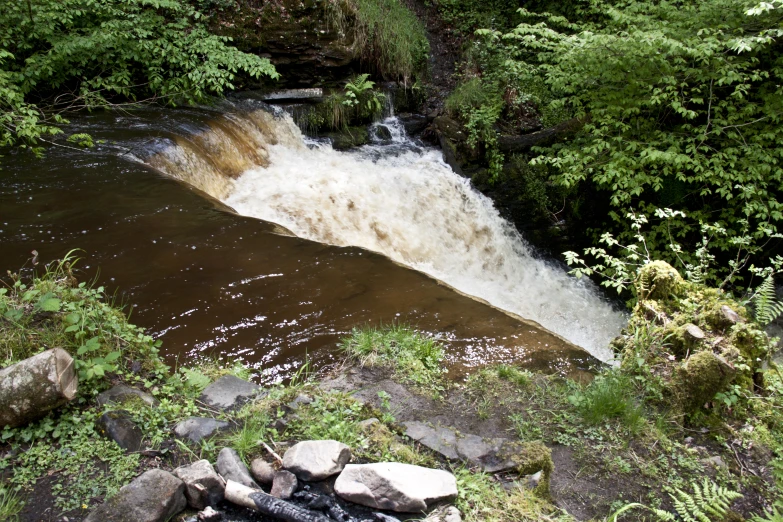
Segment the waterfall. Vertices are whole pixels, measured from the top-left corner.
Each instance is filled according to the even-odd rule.
[[[535,322],[584,348],[602,361],[612,358],[608,343],[625,324],[625,316],[613,308],[589,281],[573,279],[558,266],[535,257],[530,246],[493,206],[492,201],[475,190],[468,180],[453,172],[437,149],[419,146],[407,137],[402,126],[393,116],[375,125],[385,127],[388,132],[374,134],[373,143],[349,152],[334,151],[327,142],[304,139],[289,116],[264,109],[236,111],[197,134],[185,138],[145,161],[174,177],[189,182],[234,208],[239,213],[282,225],[300,237],[339,246],[357,246],[383,254],[398,263],[430,275],[460,291]]]

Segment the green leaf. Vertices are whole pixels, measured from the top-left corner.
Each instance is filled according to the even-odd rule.
[[[59,311],[61,307],[61,303],[60,299],[54,298],[47,298],[40,303],[39,306],[42,311],[49,312],[55,312]]]

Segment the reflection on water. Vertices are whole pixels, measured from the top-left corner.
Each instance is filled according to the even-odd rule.
[[[586,367],[594,359],[548,332],[460,294],[421,273],[403,267],[378,254],[360,248],[331,246],[283,234],[278,226],[234,213],[203,193],[159,173],[133,158],[153,162],[175,142],[197,143],[196,135],[222,113],[202,110],[148,111],[134,115],[94,115],[80,119],[68,132],[88,132],[108,142],[87,153],[53,148],[40,161],[18,151],[0,159],[0,270],[17,270],[36,248],[43,262],[61,256],[73,248],[82,248],[82,278],[95,277],[132,306],[132,320],[164,340],[164,352],[171,362],[203,356],[240,360],[255,367],[264,381],[286,377],[307,358],[321,366],[339,357],[338,339],[356,325],[404,321],[423,331],[441,334],[449,346],[449,361],[455,374],[490,360],[519,361],[532,368],[569,371],[574,367]],[[259,163],[268,160],[268,147],[256,152]],[[234,181],[221,175],[205,179],[226,180],[228,189]],[[237,134],[229,119],[223,132]],[[210,164],[219,172],[230,166]]]

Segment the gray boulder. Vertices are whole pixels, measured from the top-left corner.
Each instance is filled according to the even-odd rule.
[[[246,402],[257,395],[260,391],[261,387],[252,383],[238,378],[232,375],[226,375],[211,383],[202,393],[200,400],[211,407],[224,410],[234,408]]]
[[[274,475],[273,483],[270,494],[275,497],[285,500],[290,499],[297,489],[298,483],[296,476],[292,473],[288,471],[283,470],[278,472]]]
[[[165,522],[184,509],[187,503],[184,492],[185,486],[182,481],[170,473],[159,469],[154,469],[146,472],[124,487],[113,497],[90,513],[84,522]]]
[[[348,464],[338,477],[334,485],[335,493],[345,500],[373,508],[403,512],[421,512],[439,502],[453,500],[458,495],[455,476],[446,471],[399,463],[375,463],[356,465]]]
[[[123,384],[119,384],[100,394],[96,397],[97,404],[102,407],[109,404],[116,404],[121,405],[129,401],[137,400],[142,402],[149,406],[155,406],[160,403],[152,395],[132,387]]]
[[[342,471],[346,464],[351,459],[351,450],[347,445],[333,440],[301,441],[287,450],[283,458],[283,468],[293,473],[300,479],[306,481],[317,481],[325,479]]]
[[[481,467],[483,471],[490,473],[516,468],[516,464],[510,457],[510,452],[506,450],[509,440],[504,438],[486,439],[473,434],[459,435],[449,428],[431,426],[421,422],[407,422],[402,424],[406,427],[406,435],[416,441],[449,459],[466,461],[473,465]]]
[[[174,428],[175,435],[180,438],[189,438],[193,443],[198,443],[203,439],[208,437],[220,430],[228,428],[230,426],[228,422],[218,420],[210,418],[191,417],[178,423]]]
[[[251,474],[258,484],[267,486],[272,485],[276,472],[272,465],[262,459],[254,459],[251,463],[250,470]]]
[[[130,452],[137,452],[141,450],[143,435],[142,431],[132,420],[129,413],[123,410],[105,412],[98,420],[98,424],[100,432],[110,439],[114,441],[123,449]]]
[[[203,509],[208,506],[212,506],[216,505],[223,500],[225,486],[225,482],[216,472],[211,464],[208,460],[200,460],[192,464],[175,469],[173,473],[184,482],[186,487],[185,494],[189,505],[196,509]]]
[[[217,469],[221,476],[226,480],[232,480],[247,487],[257,489],[261,489],[258,485],[252,478],[246,466],[241,459],[238,453],[233,448],[223,448],[219,453],[217,460]]]

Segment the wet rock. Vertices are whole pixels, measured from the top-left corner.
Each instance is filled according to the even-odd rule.
[[[267,486],[272,485],[274,478],[276,472],[271,464],[261,459],[254,459],[251,463],[250,470],[251,474],[258,484]]]
[[[127,485],[121,488],[117,494],[106,502],[92,511],[84,522],[126,522],[130,520],[134,522],[165,522],[184,509],[187,503],[184,492],[185,488],[184,482],[168,472],[158,469],[154,469],[146,472]]]
[[[338,150],[345,150],[367,144],[370,140],[368,129],[366,127],[352,126],[341,130],[328,133],[325,136],[331,140],[333,149]]]
[[[209,437],[218,431],[229,427],[229,423],[224,421],[219,421],[212,418],[204,418],[192,417],[180,422],[175,426],[174,431],[177,437],[190,439],[193,443],[198,443],[203,439]]]
[[[278,498],[285,500],[290,499],[295,492],[298,486],[298,482],[296,477],[293,473],[283,470],[276,473],[274,476],[272,487],[270,494]]]
[[[237,407],[256,396],[261,390],[260,386],[238,378],[232,375],[226,375],[211,383],[202,393],[200,400],[211,407],[224,410]]]
[[[426,127],[428,123],[428,120],[426,116],[419,114],[402,113],[398,117],[406,132],[409,136],[414,136],[422,132]]]
[[[215,510],[210,506],[209,506],[197,514],[197,518],[198,522],[217,522],[222,521],[223,517],[221,513]]]
[[[149,406],[157,406],[159,403],[152,395],[132,387],[122,384],[115,386],[108,390],[103,392],[96,397],[97,404],[102,407],[109,404],[116,404],[121,405],[127,401],[137,400],[141,401]]]
[[[190,465],[177,468],[173,473],[185,483],[185,494],[189,505],[196,509],[203,509],[208,506],[212,506],[216,505],[223,500],[225,486],[225,482],[215,471],[209,460],[200,460]]]
[[[302,89],[291,89],[274,91],[260,95],[259,98],[264,101],[277,101],[277,102],[290,100],[305,101],[320,101],[323,97],[323,88],[304,88]]]
[[[393,138],[390,130],[387,126],[383,125],[377,125],[374,129],[374,133],[376,138],[383,141],[389,141]]]
[[[420,512],[439,502],[453,500],[457,495],[456,479],[452,474],[445,471],[398,463],[376,463],[356,465],[348,464],[338,477],[334,485],[335,493],[345,500],[373,508],[404,512]]]
[[[141,449],[143,434],[140,428],[135,424],[127,411],[120,410],[105,413],[99,418],[98,423],[101,433],[118,444],[123,449],[130,452],[137,452]]]
[[[283,457],[283,467],[294,474],[300,479],[306,481],[319,481],[341,472],[351,457],[350,448],[345,444],[332,440],[301,441],[286,451]]]
[[[217,469],[221,476],[226,480],[232,480],[240,484],[250,488],[261,489],[258,485],[252,478],[246,466],[242,461],[238,453],[233,448],[223,448],[218,455],[217,462]]]

